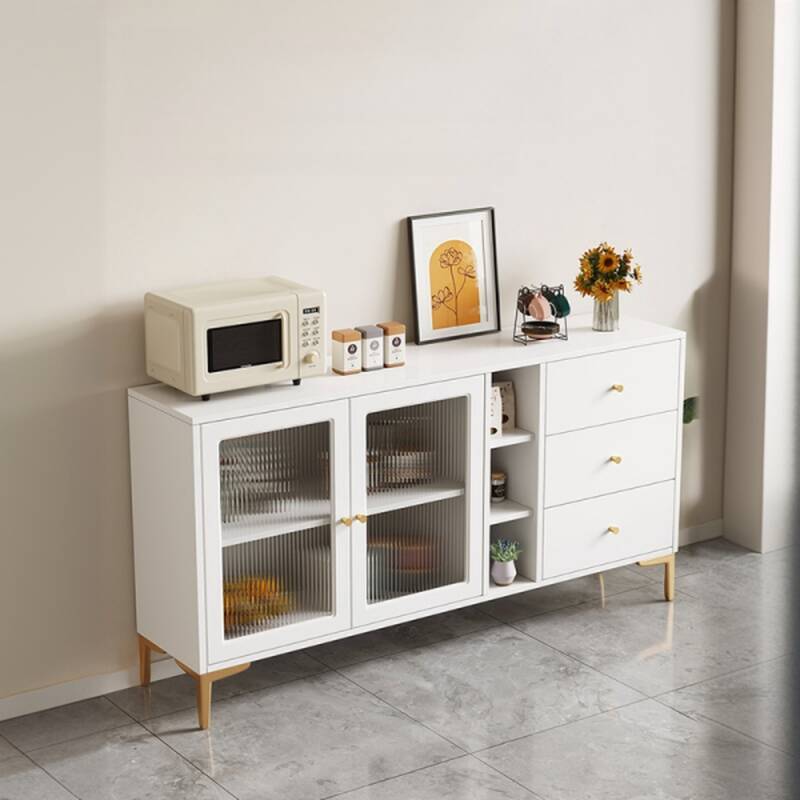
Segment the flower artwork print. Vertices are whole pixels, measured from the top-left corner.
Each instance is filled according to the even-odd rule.
[[[476,270],[476,255],[472,247],[466,242],[459,240],[448,240],[437,246],[430,257],[429,274],[431,295],[432,327],[438,329],[469,325],[481,322],[481,302]]]
[[[424,215],[407,218],[413,280],[416,344],[460,338],[500,330],[499,301],[494,228],[494,212],[491,207]]]

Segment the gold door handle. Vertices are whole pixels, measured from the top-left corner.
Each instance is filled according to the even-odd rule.
[[[351,517],[343,517],[338,521],[342,524],[348,527],[352,526],[353,520]]]
[[[624,385],[615,383],[611,386],[611,390],[620,393],[624,391]]]
[[[609,461],[614,463],[615,464],[620,464],[622,461],[622,457],[618,455],[614,455],[610,456]]]
[[[620,533],[620,528],[616,526],[610,526],[607,528],[607,532],[612,534],[617,535]]]
[[[367,515],[363,514],[356,514],[354,519],[361,523],[366,523],[368,518],[367,519]]]

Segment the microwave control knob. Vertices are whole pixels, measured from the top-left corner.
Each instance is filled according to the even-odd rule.
[[[319,353],[315,351],[311,351],[304,356],[303,362],[309,365],[314,365],[318,363],[320,358]]]

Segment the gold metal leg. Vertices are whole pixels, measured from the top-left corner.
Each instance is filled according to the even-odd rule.
[[[199,727],[204,730],[208,729],[210,724],[210,713],[213,683],[224,678],[237,674],[249,668],[250,662],[203,674],[199,674],[176,659],[176,663],[182,670],[196,681],[196,691],[198,718]],[[154,652],[166,655],[166,651],[145,637],[138,635],[139,666],[140,684],[144,687],[149,686],[151,681],[151,654]]]
[[[237,674],[249,668],[251,663],[242,664],[208,673],[199,674],[176,659],[176,664],[187,674],[194,678],[196,682],[198,721],[200,729],[207,730],[210,724],[210,713],[213,683],[224,678]]]
[[[639,566],[647,567],[664,565],[664,596],[667,601],[673,601],[675,594],[675,553],[669,555],[653,559],[638,562]]]
[[[138,635],[139,669],[140,685],[144,687],[150,685],[151,679],[151,653],[155,652],[163,654],[165,651],[141,635]]]

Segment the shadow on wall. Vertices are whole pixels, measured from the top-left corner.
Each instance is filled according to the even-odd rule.
[[[720,48],[717,77],[719,85],[717,113],[717,139],[715,173],[716,196],[713,276],[694,293],[687,307],[688,325],[693,334],[688,340],[687,361],[687,377],[700,374],[699,385],[687,382],[685,396],[698,395],[702,409],[699,423],[684,427],[684,468],[682,528],[722,518],[727,367],[727,336],[729,320],[731,247],[733,139],[733,87],[735,35],[735,3],[719,3]],[[695,455],[705,461],[694,466],[692,459]],[[696,364],[703,365],[701,370],[693,369]],[[709,459],[715,459],[718,463],[707,463]],[[696,437],[700,440],[696,444],[691,441]]]
[[[413,342],[416,335],[413,304],[413,290],[412,286],[407,221],[406,219],[401,219],[396,226],[397,238],[394,291],[392,301],[392,311],[393,319],[405,323],[407,327],[406,336],[407,342]]]
[[[141,305],[128,304],[87,319],[69,319],[37,334],[1,343],[0,360],[4,376],[4,414],[0,422],[0,504],[3,509],[3,556],[0,560],[0,606],[24,617],[25,625],[15,624],[12,615],[3,615],[4,625],[14,625],[13,630],[0,630],[0,641],[16,643],[3,651],[0,696],[76,677],[118,669],[121,663],[133,663],[135,654],[126,388],[145,381]],[[115,631],[114,638],[97,638],[97,631]]]

